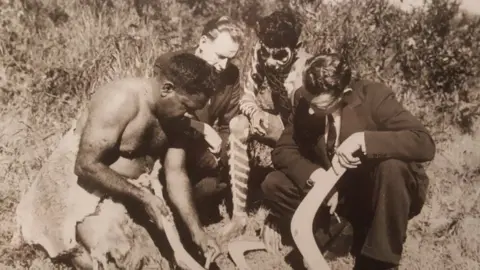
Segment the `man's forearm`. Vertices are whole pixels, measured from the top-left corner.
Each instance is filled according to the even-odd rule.
[[[143,190],[128,182],[126,178],[119,174],[114,171],[107,166],[98,162],[97,164],[87,166],[77,167],[75,171],[76,175],[81,179],[87,180],[97,184],[112,196],[123,197],[127,197],[135,199],[143,203],[145,194]]]
[[[188,176],[183,172],[166,172],[166,186],[169,197],[173,204],[177,209],[180,215],[186,224],[190,231],[193,237],[202,230],[202,229],[195,206],[193,201],[192,190],[190,182]]]

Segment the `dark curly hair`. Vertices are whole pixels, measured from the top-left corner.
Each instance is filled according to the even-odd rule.
[[[208,97],[212,95],[219,82],[219,78],[217,73],[212,66],[202,59],[190,53],[181,53],[170,58],[167,63],[160,68],[160,73],[165,76],[177,86],[175,91],[183,92],[189,95],[204,94]]]
[[[351,81],[351,69],[347,62],[340,55],[333,53],[326,54],[319,54],[307,60],[303,76],[303,82],[305,89],[313,95],[328,94],[336,98],[340,97],[345,89]]]
[[[298,43],[302,28],[301,23],[296,18],[294,13],[289,10],[280,10],[274,12],[269,15],[262,18],[257,21],[255,29],[256,34],[263,44],[271,48],[278,48],[285,47],[294,48]]]

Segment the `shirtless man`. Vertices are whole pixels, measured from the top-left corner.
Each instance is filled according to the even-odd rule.
[[[40,172],[31,188],[22,199],[17,212],[23,238],[26,242],[43,246],[52,258],[76,250],[89,235],[81,235],[82,223],[92,215],[103,198],[111,198],[116,201],[133,201],[142,205],[148,215],[158,228],[162,229],[161,216],[166,213],[165,202],[146,189],[139,187],[126,180],[136,179],[142,174],[150,172],[155,161],[161,157],[169,146],[189,123],[185,121],[184,114],[201,108],[205,105],[217,83],[217,77],[213,70],[205,61],[190,54],[180,54],[168,60],[155,78],[132,78],[111,82],[98,89],[75,125],[64,138]],[[210,248],[218,249],[207,233],[201,228],[192,233],[194,242],[205,252]],[[83,252],[72,259],[77,268],[89,268],[94,262]]]

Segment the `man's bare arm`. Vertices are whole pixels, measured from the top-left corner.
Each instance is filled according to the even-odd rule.
[[[191,184],[187,175],[185,165],[185,150],[181,148],[170,148],[167,152],[164,163],[166,179],[166,188],[169,196],[173,204],[178,210],[180,215],[188,227],[194,240],[201,234],[203,234],[203,229],[199,220],[198,215],[193,200]]]
[[[127,196],[138,200],[143,201],[145,192],[127,181],[123,176],[117,173],[104,163],[106,159],[114,159],[119,157],[118,141],[128,123],[135,117],[138,110],[138,104],[135,102],[136,98],[132,98],[128,93],[120,91],[114,94],[110,91],[102,89],[92,100],[88,117],[82,133],[77,157],[75,165],[75,174],[84,180],[91,181],[97,184],[111,195],[124,197]]]

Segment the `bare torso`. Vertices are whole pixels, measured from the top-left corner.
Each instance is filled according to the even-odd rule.
[[[135,117],[129,122],[121,134],[114,151],[103,162],[116,172],[127,178],[137,178],[143,173],[148,172],[152,169],[154,161],[166,150],[167,142],[167,137],[159,121],[153,114],[146,100],[147,96],[145,92],[149,86],[142,81],[135,81],[135,79],[130,79],[122,84],[110,85],[117,86],[116,89],[107,89],[105,93],[100,93],[102,99],[108,99],[108,95],[117,94],[121,91],[128,91],[133,93],[127,93],[128,97],[132,97],[132,102],[138,102],[138,110]],[[82,134],[88,117],[90,112],[87,108],[78,119],[76,131],[78,135]],[[103,132],[99,129],[97,132]]]

